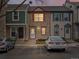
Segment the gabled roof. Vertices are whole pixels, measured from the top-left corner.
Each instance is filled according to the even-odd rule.
[[[32,12],[36,10],[38,8],[39,8],[45,12],[58,11],[72,11],[72,10],[64,6],[31,6],[28,8],[28,12]],[[16,8],[19,4],[8,4],[7,6],[7,10],[12,10]],[[27,4],[25,4],[21,5],[18,9],[19,10],[26,10],[27,8]]]
[[[7,10],[12,10],[16,8],[19,4],[8,4],[7,6]],[[22,5],[17,9],[20,10],[25,10],[27,5],[28,4],[24,4]]]
[[[71,9],[67,8],[64,6],[32,6],[27,10],[30,12],[36,11],[34,10],[38,8],[39,8],[47,12],[56,11],[73,11]]]

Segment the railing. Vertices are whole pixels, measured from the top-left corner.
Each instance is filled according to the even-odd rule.
[[[8,41],[10,42],[15,46],[17,38],[15,37],[11,38],[7,38],[7,42]]]

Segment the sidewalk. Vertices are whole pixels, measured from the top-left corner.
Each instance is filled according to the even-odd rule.
[[[69,39],[65,40],[70,43],[75,43],[77,41],[71,40],[67,40]]]
[[[16,42],[15,46],[18,47],[32,47],[36,48],[37,47],[42,47],[46,45],[44,44],[36,44],[36,40],[28,40],[26,41],[20,41]],[[66,40],[67,42],[67,46],[70,47],[79,47],[79,43],[75,41],[71,40]]]
[[[36,40],[29,40],[25,41],[20,41],[16,42],[15,46],[17,47],[17,46],[21,47],[19,46],[24,47],[34,47],[34,48],[38,47],[42,47],[46,44],[36,44]]]
[[[79,47],[79,43],[73,40],[66,40],[68,43],[68,47]]]

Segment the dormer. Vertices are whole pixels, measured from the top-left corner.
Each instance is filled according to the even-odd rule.
[[[43,22],[44,20],[44,13],[42,8],[40,7],[38,7],[33,10],[34,11],[33,16],[34,20],[33,18],[34,22]]]
[[[72,4],[70,0],[66,0],[65,4],[63,5],[66,7],[73,10],[74,8],[75,10],[75,5]]]

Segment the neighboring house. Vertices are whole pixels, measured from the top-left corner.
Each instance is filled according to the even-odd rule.
[[[73,34],[72,32],[73,36],[73,39],[79,39],[79,2],[70,2],[70,0],[69,0],[67,1],[66,1],[64,6],[66,6],[66,7],[71,9],[72,11],[73,9],[73,26],[72,24],[73,28]]]
[[[46,39],[50,34],[50,25],[51,15],[50,11],[46,10],[49,8],[46,7],[38,6],[34,7],[30,7],[28,11],[28,22],[29,28],[28,26],[29,30],[29,38],[32,39]],[[50,10],[51,9],[49,9],[49,10]],[[46,8],[47,8],[47,9],[46,9]]]
[[[50,25],[51,23],[51,35],[56,36],[61,36],[66,38],[67,39],[71,39],[72,37],[72,19],[73,11],[72,10],[67,8],[63,6],[57,6],[59,7],[56,6],[54,7],[52,7],[51,21]]]
[[[8,4],[6,12],[7,16],[6,17],[6,36],[9,37],[15,37],[20,40],[28,38],[27,37],[27,34],[26,36],[27,32],[27,11],[26,4],[23,5],[16,10],[17,11],[11,12],[20,4]]]
[[[29,27],[28,26],[29,30],[29,38],[32,39],[45,39],[49,36],[51,35],[56,36],[60,36],[64,37],[68,39],[72,38],[72,15],[73,11],[72,10],[67,8],[63,6],[32,6],[34,7],[30,7],[28,11],[28,21],[29,19],[28,23]]]

